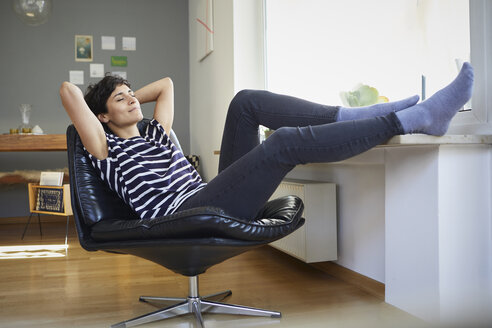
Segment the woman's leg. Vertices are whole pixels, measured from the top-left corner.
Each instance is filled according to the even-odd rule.
[[[248,220],[252,220],[278,186],[287,173],[298,164],[339,161],[352,157],[388,140],[395,135],[403,133],[400,123],[394,113],[387,116],[363,120],[339,122],[328,124],[303,127],[281,127],[270,137],[230,165],[209,182],[207,186],[189,199],[181,206],[179,210],[202,206],[213,206],[222,208],[231,215]]]
[[[229,105],[221,144],[219,164],[219,173],[225,169],[234,162],[259,144],[258,131],[260,124],[275,130],[283,126],[301,126],[325,124],[335,122],[338,109],[335,107],[321,105],[293,97],[276,94],[267,91],[253,90],[243,90],[236,94]]]
[[[206,187],[186,201],[179,209],[183,209],[200,206],[218,206],[230,214],[245,219],[254,219],[257,213],[268,199],[286,174],[298,164],[341,161],[364,152],[396,135],[416,132],[434,135],[444,134],[451,120],[458,111],[471,97],[473,82],[473,69],[466,62],[457,78],[449,85],[424,102],[406,109],[383,116],[366,119],[300,127],[281,127],[263,143],[257,146],[226,167]],[[265,121],[273,128],[278,127],[275,118],[267,116]],[[338,111],[329,110],[328,116]],[[305,114],[300,118],[305,119]]]
[[[357,108],[347,108],[322,105],[294,97],[276,94],[267,91],[251,90],[243,90],[237,94],[231,102],[228,111],[221,146],[221,154],[219,162],[219,172],[221,172],[235,161],[259,144],[258,133],[259,124],[275,130],[281,127],[303,127],[311,125],[318,125],[348,120],[368,118],[385,115],[414,105],[418,100],[418,96],[411,97],[400,101]]]

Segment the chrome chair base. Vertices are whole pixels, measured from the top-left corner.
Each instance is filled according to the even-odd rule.
[[[232,294],[230,290],[202,297],[198,296],[198,276],[189,277],[189,296],[186,298],[176,298],[144,296],[140,297],[140,301],[151,303],[177,303],[150,313],[122,322],[112,325],[111,328],[122,328],[131,327],[160,320],[174,317],[186,314],[194,314],[199,328],[205,328],[202,313],[230,314],[268,317],[277,318],[281,318],[281,313],[279,312],[223,303],[215,300],[222,300]]]

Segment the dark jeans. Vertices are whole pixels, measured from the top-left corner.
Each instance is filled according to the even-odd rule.
[[[394,113],[384,116],[361,120],[336,122],[338,108],[314,103],[288,96],[280,95],[265,91],[244,90],[238,93],[231,102],[227,116],[222,141],[218,175],[208,183],[206,187],[186,201],[179,210],[202,206],[213,206],[223,208],[228,214],[245,219],[254,219],[257,213],[271,196],[287,173],[299,164],[341,161],[366,151],[403,132],[400,122]],[[259,145],[258,128],[260,124],[277,131]]]

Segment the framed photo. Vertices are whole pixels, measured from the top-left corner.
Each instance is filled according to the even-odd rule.
[[[92,62],[93,60],[93,39],[92,35],[75,35],[75,61],[84,62]]]

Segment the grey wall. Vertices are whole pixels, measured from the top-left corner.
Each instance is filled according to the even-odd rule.
[[[97,82],[99,78],[89,78],[89,63],[74,61],[74,35],[93,35],[94,47],[94,63],[104,63],[105,71],[126,70],[133,90],[162,77],[169,76],[173,79],[175,87],[175,115],[174,128],[185,151],[189,149],[190,138],[189,129],[189,66],[188,1],[174,0],[53,0],[53,11],[48,23],[35,27],[27,26],[16,17],[12,8],[12,0],[0,1],[0,39],[2,43],[0,79],[0,93],[2,101],[0,107],[0,133],[8,133],[10,128],[18,126],[22,121],[18,107],[22,102],[32,104],[31,125],[37,124],[48,134],[64,133],[70,121],[61,104],[58,91],[61,83],[69,78],[69,70],[84,70],[85,85],[79,86],[84,91],[89,83]],[[67,166],[66,154],[61,152],[43,153],[0,153],[0,171],[11,171],[17,169],[53,169]],[[26,186],[0,186],[0,217],[27,215],[26,209],[19,209],[28,202],[23,199]],[[136,37],[137,51],[121,51],[121,36]],[[111,55],[128,56],[128,68],[110,67]],[[101,35],[116,37],[116,50],[101,50]],[[151,117],[153,109],[152,104],[144,104],[143,108],[144,116]]]

